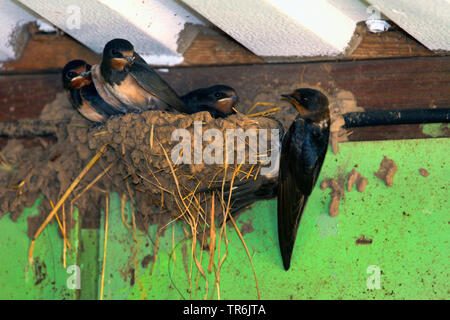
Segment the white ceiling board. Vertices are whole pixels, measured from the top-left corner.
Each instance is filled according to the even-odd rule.
[[[4,61],[17,58],[17,48],[15,43],[16,39],[14,36],[17,31],[25,24],[36,20],[36,17],[35,17],[26,11],[11,0],[0,0],[0,61]]]
[[[413,37],[431,50],[438,51],[450,51],[450,0],[367,0],[372,4],[378,6],[382,13],[388,17]]]
[[[184,28],[190,25],[204,25],[203,21],[173,0],[92,0],[88,1],[82,0],[16,0],[37,13],[97,53],[101,53],[106,42],[114,38],[125,38],[134,44],[137,51],[151,64],[173,65],[183,61],[182,52],[190,43],[198,32],[193,28]]]
[[[351,19],[355,21],[363,21],[369,18],[370,14],[368,12],[367,5],[359,0],[327,0],[328,3],[336,8]]]
[[[363,3],[357,0],[295,0],[226,0],[181,0],[257,55],[267,57],[282,57],[335,56],[344,53],[352,37],[356,27],[356,23],[367,18],[366,7]]]

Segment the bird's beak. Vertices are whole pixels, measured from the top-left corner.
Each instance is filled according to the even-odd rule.
[[[229,108],[235,108],[239,101],[239,97],[237,95],[233,95],[233,96],[220,99],[221,100],[218,100],[216,104],[219,106],[220,105],[229,105]]]
[[[281,95],[282,99],[282,100],[289,101],[293,100],[292,99],[291,95],[287,94],[283,94]]]
[[[231,102],[231,103],[233,106],[237,104],[239,101],[239,96],[235,95],[231,95],[231,96],[218,100],[218,102]]]
[[[83,73],[73,78],[70,82],[70,87],[75,88],[73,89],[78,89],[90,83],[90,79],[87,79],[87,77],[83,76]]]
[[[81,73],[80,75],[79,75],[75,77],[71,80],[72,84],[74,82],[80,81],[85,78],[84,77]]]
[[[301,105],[297,99],[290,94],[281,94],[282,100],[284,100],[292,104],[297,110],[300,114],[304,115],[309,113],[309,112],[305,107]]]
[[[128,56],[124,58],[128,63],[130,65],[134,63],[135,57],[133,56]]]
[[[239,96],[235,95],[233,95],[232,98],[232,113],[234,114],[238,113],[237,109],[236,108],[239,102]]]

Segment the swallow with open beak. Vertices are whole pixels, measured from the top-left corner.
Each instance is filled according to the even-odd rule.
[[[189,113],[194,113],[203,111],[207,111],[215,118],[224,118],[231,114],[236,113],[235,108],[239,101],[239,97],[233,88],[223,85],[216,85],[206,88],[196,89],[181,97],[181,100],[185,103],[189,110]]]
[[[290,94],[281,96],[298,110],[299,114],[282,140],[280,167],[278,179],[278,200],[277,204],[278,218],[278,230],[279,242],[284,268],[289,269],[293,250],[301,217],[309,197],[317,181],[327,151],[330,129],[330,115],[327,97],[319,91],[312,89],[298,89]]]
[[[90,74],[91,66],[82,60],[73,60],[64,66],[62,73],[63,86],[68,91],[69,99],[74,107],[87,119],[94,122],[103,122],[111,116],[120,115],[124,114],[125,109],[116,108],[105,102],[98,93],[95,87]]]
[[[139,54],[134,51],[134,47],[129,41],[122,39],[115,39],[110,41],[104,46],[103,57],[100,67],[100,71],[106,85],[108,91],[112,93],[121,103],[125,105],[131,110],[143,111],[146,110],[176,110],[183,113],[188,113],[188,108],[172,88],[149,66]]]

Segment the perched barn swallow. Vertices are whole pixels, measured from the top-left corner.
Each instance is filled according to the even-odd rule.
[[[278,234],[281,253],[285,270],[289,269],[294,245],[300,220],[308,199],[317,181],[327,151],[330,129],[330,116],[327,97],[319,91],[312,89],[297,89],[291,94],[281,96],[298,110],[299,114],[284,137],[282,143],[279,175],[278,180]]]
[[[172,88],[149,66],[139,54],[134,51],[134,47],[129,41],[122,39],[115,39],[108,42],[105,46],[103,53],[103,57],[100,68],[101,74],[104,79],[109,91],[119,100],[125,105],[131,109],[146,110],[176,110],[183,113],[188,113],[188,108]]]
[[[189,113],[194,113],[202,111],[207,111],[215,118],[224,118],[231,114],[235,113],[235,107],[239,101],[239,97],[233,88],[223,85],[216,85],[211,87],[196,89],[181,97],[181,100],[185,103],[189,110]]]
[[[64,88],[68,90],[70,100],[73,106],[87,119],[94,122],[103,122],[108,118],[115,115],[121,115],[125,113],[107,103],[100,97],[95,87],[90,74],[91,66],[82,60],[73,60],[64,67],[62,73]]]

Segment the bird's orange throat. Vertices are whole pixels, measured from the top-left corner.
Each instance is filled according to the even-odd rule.
[[[214,104],[215,109],[216,109],[221,112],[226,114],[231,113],[233,108],[236,104],[236,101],[232,98],[224,98],[216,102],[215,106]]]
[[[133,49],[129,51],[127,51],[121,52],[124,58],[112,58],[111,61],[111,67],[116,70],[119,71],[123,71],[125,67],[127,67],[131,66],[134,62],[134,57],[133,59],[134,53]],[[132,61],[130,62],[131,61],[126,59],[132,58]]]
[[[309,114],[310,112],[299,103],[296,99],[284,97],[283,100],[290,102],[296,109],[300,114],[300,115],[305,116]]]
[[[123,71],[127,66],[131,66],[131,64],[128,60],[121,58],[114,58],[112,59],[110,64],[112,69],[119,71]]]

